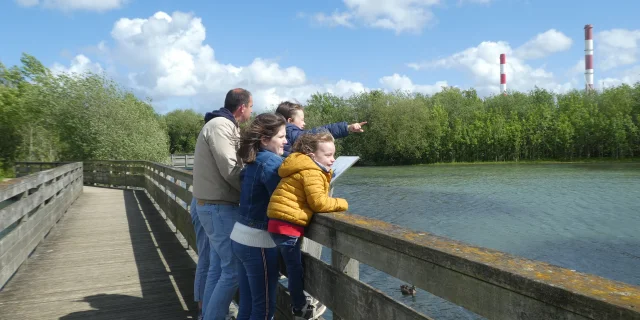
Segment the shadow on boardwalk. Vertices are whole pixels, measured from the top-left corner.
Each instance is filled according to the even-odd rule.
[[[125,190],[123,194],[129,231],[134,258],[137,268],[142,298],[119,294],[97,294],[84,297],[81,301],[88,303],[93,310],[74,312],[60,318],[65,320],[80,319],[195,319],[197,306],[193,301],[193,284],[195,264],[183,246],[157,210],[145,192],[137,190]]]

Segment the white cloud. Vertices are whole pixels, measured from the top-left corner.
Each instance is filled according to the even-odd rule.
[[[569,74],[571,75],[582,74],[585,72],[585,60],[586,59],[582,58],[569,70]]]
[[[62,10],[63,11],[71,11],[78,10],[102,12],[121,8],[130,0],[14,0],[20,5],[26,7],[31,7],[39,5],[46,8]]]
[[[396,73],[390,76],[386,76],[379,79],[379,83],[384,87],[393,91],[399,90],[427,94],[431,95],[436,93],[442,90],[442,87],[447,87],[448,85],[446,81],[439,81],[432,85],[418,85],[414,84],[410,78],[404,75],[400,75]]]
[[[488,4],[494,1],[492,0],[459,0],[458,3],[459,6],[464,4],[465,3],[483,4]]]
[[[443,0],[396,0],[392,1],[384,0],[343,0],[344,6],[341,10],[335,10],[332,14],[318,13],[309,16],[314,23],[335,27],[340,26],[352,28],[359,24],[367,27],[392,30],[397,34],[404,33],[420,33],[427,25],[436,23],[436,19],[434,14],[432,8],[441,4]],[[494,0],[458,0],[458,6],[468,3],[475,4],[489,4]],[[298,17],[308,17],[303,13],[298,13]]]
[[[633,85],[640,81],[640,65],[635,65],[635,66],[624,71],[620,73],[618,77],[609,77],[602,79],[598,81],[594,85],[601,88],[603,85],[605,88],[610,87],[617,86],[622,84],[626,84]]]
[[[15,2],[21,6],[26,7],[31,7],[36,6],[38,5],[40,1],[38,0],[15,0]]]
[[[101,65],[97,63],[92,62],[89,58],[82,54],[79,54],[72,59],[69,68],[56,62],[51,68],[52,73],[57,75],[63,73],[78,74],[82,74],[88,72],[98,73],[102,73],[103,69]]]
[[[254,96],[254,104],[263,110],[266,109],[273,109],[281,102],[287,100],[293,100],[304,103],[309,99],[312,94],[325,92],[334,94],[340,96],[346,97],[363,92],[367,92],[371,90],[359,82],[354,82],[346,80],[340,80],[336,83],[316,84],[308,84],[300,86],[290,87],[271,87],[255,91],[252,91]]]
[[[293,99],[304,102],[315,92],[328,92],[344,96],[370,90],[361,83],[344,80],[340,80],[334,83],[311,83],[302,69],[295,66],[282,66],[276,61],[259,57],[255,58],[249,65],[241,66],[216,61],[214,49],[205,43],[206,31],[201,19],[188,13],[176,12],[170,15],[164,12],[158,12],[146,19],[138,18],[122,18],[115,22],[111,34],[113,41],[112,46],[101,41],[96,50],[114,64],[124,66],[129,71],[124,78],[125,84],[141,94],[149,96],[160,105],[179,98],[187,98],[193,103],[201,106],[191,106],[203,111],[221,107],[225,95],[228,90],[238,87],[248,88],[253,94],[257,113],[272,108],[284,100]],[[78,68],[83,63],[77,62],[67,69]],[[57,66],[61,71],[63,66]]]
[[[398,34],[404,32],[408,32],[419,33],[428,23],[433,22],[435,18],[431,8],[439,4],[441,0],[397,0],[393,1],[381,0],[343,0],[346,11],[334,11],[330,16],[323,13],[318,13],[312,16],[315,22],[332,26],[342,26],[353,27],[356,23],[364,25],[368,27],[393,30]]]
[[[600,32],[594,37],[594,46],[595,52],[594,57],[602,66],[594,65],[597,69],[599,66],[603,70],[609,70],[618,67],[633,64],[638,61],[639,49],[638,41],[640,40],[640,30],[614,29]],[[599,54],[603,58],[598,58]]]
[[[460,70],[470,75],[474,86],[481,95],[499,93],[500,75],[499,57],[501,53],[505,53],[507,57],[506,71],[507,79],[507,89],[526,91],[536,86],[557,92],[565,92],[574,88],[571,82],[559,83],[553,73],[540,67],[534,67],[526,63],[523,59],[519,57],[507,42],[499,41],[500,42],[485,41],[474,47],[469,48],[445,58],[430,61],[409,63],[408,66],[416,70],[439,68]],[[525,44],[535,49],[531,44],[537,43],[538,36]]]
[[[524,60],[537,59],[546,57],[554,53],[568,50],[571,47],[573,40],[562,33],[554,29],[551,29],[543,33],[541,33],[518,48],[514,52],[515,56]]]
[[[322,25],[326,25],[334,27],[335,26],[342,26],[352,28],[355,26],[349,21],[353,19],[353,15],[347,12],[335,12],[330,15],[326,15],[323,13],[316,13],[313,17],[313,21],[314,21]]]
[[[252,64],[243,69],[241,76],[245,77],[254,85],[267,85],[290,86],[298,86],[304,84],[306,81],[306,76],[303,70],[297,67],[288,67],[284,69],[280,68],[279,64],[265,60],[257,57],[252,63]]]
[[[333,82],[312,82],[300,67],[284,65],[278,61],[258,56],[249,65],[235,65],[216,60],[214,48],[205,43],[206,31],[200,18],[188,13],[176,12],[170,15],[163,12],[158,12],[147,18],[121,18],[115,22],[111,31],[111,42],[102,41],[93,49],[111,67],[107,70],[128,70],[119,76],[125,85],[134,89],[137,93],[151,97],[156,108],[166,112],[176,108],[192,107],[201,112],[221,107],[227,90],[238,87],[246,88],[253,93],[257,113],[271,109],[283,100],[294,100],[304,103],[313,94],[327,92],[341,96],[345,96],[373,90],[362,83],[343,79]],[[431,68],[453,68],[462,70],[470,74],[480,94],[498,93],[499,77],[499,53],[507,53],[508,88],[522,90],[531,89],[534,85],[558,91],[565,91],[571,88],[571,83],[562,84],[557,82],[551,72],[528,65],[514,55],[514,51],[506,42],[484,42],[479,45],[442,59],[413,64],[414,69]],[[400,90],[430,94],[438,92],[448,84],[445,80],[430,84],[416,84],[408,76],[395,73],[378,79],[379,86],[390,91]],[[56,72],[79,72],[88,71],[101,72],[103,67],[82,54],[75,57],[67,68],[57,63],[52,69]],[[188,101],[188,105],[175,105],[182,102]]]

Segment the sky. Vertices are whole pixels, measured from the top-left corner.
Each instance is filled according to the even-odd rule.
[[[640,22],[637,18],[640,2],[625,0],[597,1],[593,0],[362,0],[293,1],[109,0],[4,0],[0,5],[0,61],[7,66],[19,65],[22,53],[33,55],[56,73],[90,71],[104,73],[141,98],[150,97],[157,112],[164,114],[173,110],[190,108],[202,112],[220,108],[229,89],[240,87],[250,90],[254,97],[254,111],[261,112],[285,100],[294,100],[303,103],[315,92],[327,92],[346,97],[363,91],[380,90],[391,92],[397,90],[434,94],[444,87],[475,88],[481,96],[499,94],[499,54],[506,53],[507,90],[529,91],[536,86],[560,93],[584,87],[584,25],[593,24],[595,87],[599,88],[640,81]]]

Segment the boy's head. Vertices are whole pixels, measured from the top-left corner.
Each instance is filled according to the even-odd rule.
[[[304,129],[305,124],[304,119],[304,114],[303,107],[299,104],[288,101],[280,103],[275,112],[277,114],[281,115],[286,119],[288,123],[291,123],[295,125],[300,129]]]
[[[327,131],[321,131],[318,133],[306,133],[301,135],[296,141],[293,146],[293,152],[299,152],[307,155],[320,164],[329,169],[335,161],[335,150],[334,137]]]

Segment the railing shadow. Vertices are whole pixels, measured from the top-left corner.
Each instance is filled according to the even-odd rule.
[[[197,305],[193,300],[193,283],[196,264],[161,215],[143,190],[123,190],[128,225],[135,262],[137,267],[142,297],[138,297],[118,294],[99,294],[84,297],[83,301],[89,303],[94,310],[75,312],[61,318],[65,320],[76,319],[137,319],[197,319]]]

